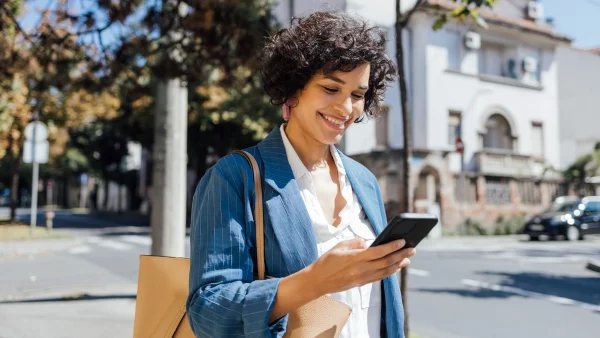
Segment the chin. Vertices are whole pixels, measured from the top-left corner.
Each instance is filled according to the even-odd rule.
[[[341,134],[327,135],[326,133],[322,139],[322,143],[329,145],[334,145],[340,142],[343,136],[343,133],[339,133]]]

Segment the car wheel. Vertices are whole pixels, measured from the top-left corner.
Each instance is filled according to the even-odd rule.
[[[539,241],[539,236],[535,236],[531,235],[529,237],[530,241]]]
[[[572,241],[579,240],[581,236],[580,230],[575,226],[572,225],[568,227],[565,238],[567,239],[565,240]]]

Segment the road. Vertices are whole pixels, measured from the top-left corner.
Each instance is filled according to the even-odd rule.
[[[600,275],[584,268],[588,259],[600,259],[600,238],[591,238],[583,242],[549,242],[529,243],[514,237],[425,240],[412,260],[409,278],[409,304],[411,329],[426,338],[545,337],[598,337],[600,314]],[[0,337],[131,337],[135,302],[138,256],[149,253],[150,243],[148,228],[130,220],[63,213],[56,216],[57,228],[81,236],[82,240],[65,251],[0,260],[0,330]]]

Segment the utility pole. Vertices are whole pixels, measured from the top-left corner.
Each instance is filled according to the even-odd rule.
[[[180,29],[179,21],[181,16],[185,15],[187,7],[183,3],[178,6],[179,1],[169,0],[163,0],[161,24],[161,33],[167,40],[166,45],[171,47],[164,51],[161,67],[161,73],[158,84],[155,111],[155,134],[153,154],[152,210],[151,219],[152,245],[152,255],[183,257],[185,253],[186,211],[187,125],[187,108],[188,102],[187,83],[176,70],[184,58],[183,54],[176,43],[172,46],[175,41],[181,40],[183,34]]]

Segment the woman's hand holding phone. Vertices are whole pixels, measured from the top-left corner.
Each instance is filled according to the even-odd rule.
[[[405,240],[398,240],[374,247],[369,247],[361,238],[347,241],[341,242],[320,257],[312,264],[306,268],[310,279],[308,282],[316,288],[318,296],[339,292],[381,280],[385,278],[410,264],[410,257],[414,256],[417,251],[413,248],[402,249],[405,245]]]

